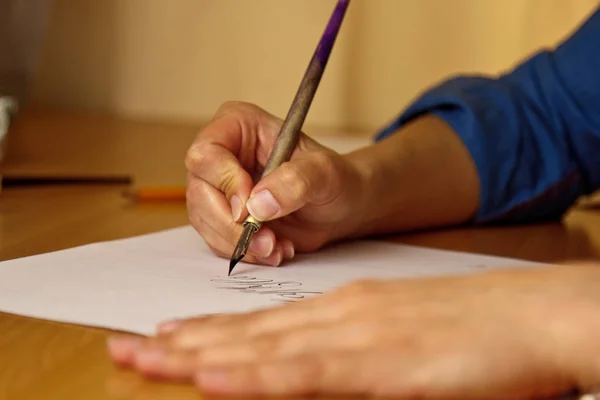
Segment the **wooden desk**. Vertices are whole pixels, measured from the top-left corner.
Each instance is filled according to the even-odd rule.
[[[187,386],[142,381],[134,374],[116,369],[106,356],[105,343],[108,331],[37,320],[0,313],[0,399],[145,399],[198,399],[197,391]],[[8,163],[0,171],[67,173],[74,167],[80,173],[130,173],[151,180],[156,173],[164,183],[179,179],[183,170],[182,157],[195,133],[191,127],[139,123],[94,117],[45,114],[33,114],[20,122],[17,132],[22,136],[12,138]],[[95,186],[91,187],[35,188],[10,189],[0,193],[0,260],[4,260],[81,245],[97,241],[122,238],[188,224],[185,205],[174,203],[135,205],[121,197],[122,186]],[[411,244],[550,262],[571,258],[600,258],[600,213],[596,208],[572,210],[563,224],[503,228],[453,229],[436,232],[403,235],[392,240]],[[150,144],[150,151],[137,154],[143,144]],[[76,142],[64,142],[70,136]],[[98,135],[108,139],[99,140]]]

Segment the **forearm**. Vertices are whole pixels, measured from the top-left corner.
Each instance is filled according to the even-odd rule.
[[[458,224],[468,221],[476,212],[479,202],[479,182],[475,166],[467,149],[448,124],[434,116],[428,115],[419,118],[401,128],[394,134],[372,146],[355,151],[346,157],[358,168],[363,179],[363,184],[359,185],[361,201],[357,214],[359,225],[355,229],[354,236],[360,236]]]
[[[581,196],[600,188],[600,95],[599,55],[594,51],[600,44],[600,8],[579,30],[554,51],[540,51],[509,72],[498,77],[474,76],[461,76],[447,80],[425,92],[376,137],[381,143],[351,155],[368,177],[363,226],[358,233],[379,233],[454,224],[469,221],[477,224],[502,223],[527,223],[559,219]]]

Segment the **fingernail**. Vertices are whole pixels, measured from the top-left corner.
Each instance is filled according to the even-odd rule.
[[[152,348],[147,350],[139,352],[136,356],[136,363],[143,364],[154,364],[159,363],[165,356],[165,351],[159,348]]]
[[[274,247],[274,243],[270,236],[257,233],[251,240],[251,242],[249,246],[249,250],[253,253],[260,257],[269,257],[273,251]]]
[[[172,320],[174,321],[169,321],[162,324],[158,326],[158,332],[161,334],[166,334],[170,333],[174,331],[181,325],[181,321],[177,320]]]
[[[277,267],[282,263],[283,259],[283,250],[280,248],[276,248],[271,255],[271,256],[264,258],[257,258],[257,262],[258,261],[263,264],[268,265],[275,267]]]
[[[277,267],[282,263],[283,259],[283,250],[278,250],[276,253],[276,258],[275,258],[273,266]]]
[[[284,257],[288,259],[292,259],[294,257],[295,253],[295,251],[293,243],[287,242],[283,244],[283,253]]]
[[[238,196],[234,195],[231,198],[230,203],[232,212],[233,220],[236,222],[240,219],[242,210],[242,205],[240,200]]]
[[[278,203],[269,190],[264,190],[253,195],[249,200],[247,204],[247,208],[249,212],[252,216],[260,221],[265,221],[274,216],[281,209]]]

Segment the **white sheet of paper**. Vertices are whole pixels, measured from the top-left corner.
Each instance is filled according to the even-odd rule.
[[[189,226],[122,240],[94,244],[56,252],[0,262],[0,311],[45,319],[121,330],[143,334],[153,334],[158,323],[175,318],[217,313],[243,312],[274,306],[327,292],[355,279],[428,276],[477,272],[487,268],[514,266],[530,267],[544,265],[519,260],[439,250],[375,241],[360,241],[338,245],[314,254],[297,256],[293,264],[278,268],[239,263],[231,277],[227,277],[228,260],[214,256],[197,233]]]

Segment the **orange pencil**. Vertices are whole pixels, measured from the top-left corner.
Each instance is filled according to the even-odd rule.
[[[140,202],[159,201],[186,201],[186,188],[184,187],[174,186],[176,187],[147,187],[125,192],[126,196]]]

